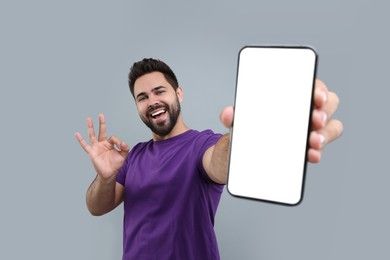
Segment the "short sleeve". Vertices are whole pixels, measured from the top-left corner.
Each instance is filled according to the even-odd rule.
[[[138,143],[138,144],[134,146],[128,154],[125,161],[116,177],[116,181],[124,186],[125,186],[126,178],[128,171],[132,161],[136,155],[142,147],[145,144],[143,143]]]
[[[127,171],[128,167],[128,163],[130,155],[130,152],[127,156],[125,161],[116,177],[116,182],[120,183],[121,185],[125,186],[126,176]]]

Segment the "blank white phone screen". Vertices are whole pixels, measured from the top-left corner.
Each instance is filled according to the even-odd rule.
[[[239,54],[233,128],[232,133],[228,180],[227,189],[232,195],[242,197],[290,205],[300,204],[303,194],[306,165],[307,148],[317,57],[315,51],[309,47],[294,47],[248,46],[241,49]]]

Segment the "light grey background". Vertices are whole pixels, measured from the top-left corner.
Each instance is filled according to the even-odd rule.
[[[383,1],[302,1],[248,1],[205,1],[99,1],[85,0],[51,1],[47,0],[21,1],[2,0],[0,4],[0,87],[1,134],[0,223],[0,259],[120,259],[122,244],[122,207],[103,217],[91,217],[85,206],[85,192],[95,175],[90,162],[72,135],[79,130],[86,136],[85,117],[105,113],[109,134],[115,134],[131,145],[150,138],[148,130],[139,119],[127,86],[127,71],[133,62],[144,57],[155,57],[165,60],[175,71],[184,90],[185,98],[183,109],[186,124],[196,129],[210,128],[218,132],[225,132],[217,117],[222,108],[233,103],[238,50],[245,44],[306,44],[314,46],[319,54],[318,77],[340,96],[341,104],[336,116],[344,121],[345,133],[339,141],[328,146],[320,165],[309,165],[304,202],[299,206],[292,208],[233,198],[225,191],[216,218],[216,229],[222,259],[388,259],[390,234],[389,183],[389,132],[388,99],[390,92],[388,84],[389,66],[389,6]]]

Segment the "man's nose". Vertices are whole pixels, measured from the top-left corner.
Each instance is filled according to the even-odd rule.
[[[148,102],[149,101],[148,107],[150,108],[160,103],[159,102],[159,101],[157,96],[155,95],[150,95],[149,98]]]

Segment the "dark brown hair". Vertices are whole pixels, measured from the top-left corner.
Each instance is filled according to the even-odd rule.
[[[129,87],[131,92],[134,98],[134,84],[137,79],[142,76],[149,73],[156,72],[161,72],[165,78],[175,90],[179,87],[178,81],[174,73],[168,65],[162,61],[157,59],[149,58],[145,58],[142,60],[134,63],[130,70],[128,79],[129,83]]]

